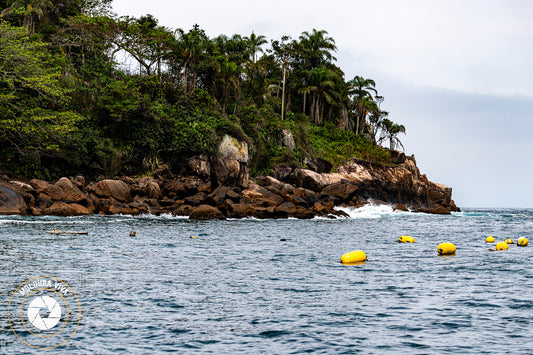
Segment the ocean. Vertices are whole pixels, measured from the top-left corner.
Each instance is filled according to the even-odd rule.
[[[533,246],[521,247],[511,243],[508,251],[489,251],[495,246],[484,241],[491,234],[498,242],[508,238],[533,237],[533,209],[469,209],[446,216],[393,211],[389,206],[370,206],[356,210],[346,210],[351,218],[316,219],[192,221],[186,218],[167,216],[0,217],[0,278],[2,286],[0,353],[17,354],[46,352],[57,354],[151,354],[156,353],[201,354],[294,354],[307,353],[330,354],[456,354],[460,353],[533,354]],[[344,253],[361,249],[369,259],[360,265],[342,265],[339,261]],[[443,242],[451,242],[458,248],[454,256],[438,256],[437,246]],[[54,229],[84,231],[86,235],[45,233]],[[396,242],[401,235],[414,236],[416,243],[408,244]]]

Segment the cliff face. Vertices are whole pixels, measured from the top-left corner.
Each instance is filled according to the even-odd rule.
[[[282,168],[277,169],[274,175],[284,181],[290,182],[299,187],[303,187],[324,195],[330,194],[341,199],[341,203],[357,207],[361,206],[369,202],[392,204],[398,209],[440,214],[448,214],[455,211],[459,211],[451,197],[452,193],[451,187],[429,181],[426,176],[421,174],[413,159],[405,158],[402,162],[389,166],[374,164],[364,161],[355,161],[338,168],[335,173],[324,173],[320,174],[306,169],[298,169],[290,170]],[[352,197],[348,199],[347,191],[353,191]]]

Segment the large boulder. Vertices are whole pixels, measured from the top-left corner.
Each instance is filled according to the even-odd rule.
[[[63,177],[54,184],[45,189],[44,193],[48,195],[52,200],[79,203],[86,203],[87,199],[87,195],[82,192],[78,187],[74,185],[70,179]]]
[[[22,192],[15,188],[3,183],[0,183],[0,214],[7,215],[15,214],[18,215],[22,215],[27,214],[28,208],[24,198],[24,194]]]
[[[211,166],[212,181],[216,181],[217,185],[222,185],[231,186],[236,185],[246,187],[249,179],[248,164],[249,159],[248,150],[248,145],[246,142],[240,141],[228,135],[225,135],[220,144],[218,150],[219,155],[213,159]]]
[[[80,204],[72,203],[59,202],[55,202],[47,209],[42,211],[42,214],[60,216],[69,216],[88,215],[94,213],[88,209]]]
[[[203,204],[199,206],[192,211],[189,217],[191,219],[199,220],[220,219],[224,219],[225,217],[219,209],[215,207],[208,205]]]
[[[158,184],[154,178],[150,177],[144,177],[138,180],[138,188],[141,193],[145,196],[149,197],[150,198],[157,199],[161,197],[161,192],[159,184]]]
[[[297,186],[312,190],[316,192],[321,192],[323,188],[329,185],[340,182],[349,178],[337,173],[324,173],[320,174],[311,170],[298,168],[293,171],[296,176],[296,182]]]
[[[196,156],[189,159],[187,163],[190,169],[198,176],[205,178],[209,178],[211,174],[211,168],[209,160],[207,156],[208,155],[203,154],[202,155]]]
[[[105,197],[110,197],[123,202],[127,202],[131,201],[131,190],[129,186],[124,181],[116,180],[103,180],[96,183],[95,193],[100,196]]]

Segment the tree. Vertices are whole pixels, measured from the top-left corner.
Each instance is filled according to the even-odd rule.
[[[35,33],[35,23],[39,20],[51,9],[53,5],[50,0],[16,0],[11,2],[10,6],[3,11],[2,12],[2,16],[8,15],[23,16],[23,21],[22,26],[26,29],[30,36]]]
[[[397,124],[387,118],[383,120],[382,127],[382,134],[378,142],[379,143],[385,140],[389,140],[389,147],[391,150],[395,149],[397,145],[401,146],[403,150],[404,149],[403,145],[397,136],[400,132],[405,134],[406,131],[404,126]]]
[[[366,79],[360,76],[356,76],[348,82],[349,90],[349,95],[352,96],[352,101],[354,106],[355,116],[355,127],[354,134],[360,134],[360,128],[364,127],[367,112],[371,102],[373,101],[373,97],[372,93],[377,94],[377,90],[375,88],[375,82],[371,79]]]
[[[178,71],[182,71],[182,88],[185,93],[191,93],[195,90],[197,83],[197,66],[204,56],[207,48],[208,38],[204,31],[196,23],[191,30],[186,34],[182,29],[177,29],[175,32],[176,38],[171,55],[173,60],[174,66]]]
[[[247,44],[250,57],[251,60],[255,65],[256,61],[256,53],[259,52],[263,53],[264,52],[262,48],[261,47],[262,45],[267,43],[266,37],[262,35],[257,36],[253,31],[250,37],[244,37],[244,40]]]
[[[0,68],[0,128],[2,145],[16,148],[17,153],[31,152],[57,151],[61,144],[68,140],[71,134],[76,130],[76,126],[83,118],[76,112],[69,110],[70,99],[69,94],[71,90],[63,84],[61,68],[58,64],[59,60],[48,52],[47,45],[39,41],[30,39],[25,29],[12,27],[0,21],[0,57],[2,61]]]

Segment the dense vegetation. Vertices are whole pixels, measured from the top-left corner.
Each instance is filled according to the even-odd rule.
[[[198,25],[187,31],[164,28],[151,14],[138,18],[118,17],[110,12],[110,0],[0,0],[0,170],[8,174],[54,179],[61,175],[84,174],[88,177],[147,174],[162,163],[179,172],[187,157],[203,153],[215,154],[218,141],[224,132],[250,143],[252,173],[265,173],[276,163],[302,164],[304,158],[322,157],[337,165],[352,157],[386,162],[389,154],[378,145],[386,141],[392,148],[401,144],[397,137],[406,128],[392,122],[380,107],[383,97],[378,95],[374,81],[358,76],[346,81],[342,71],[335,63],[336,42],[323,30],[304,31],[298,39],[286,37],[269,42],[260,34],[209,37]],[[292,132],[297,148],[292,150],[282,144],[285,129]]]

